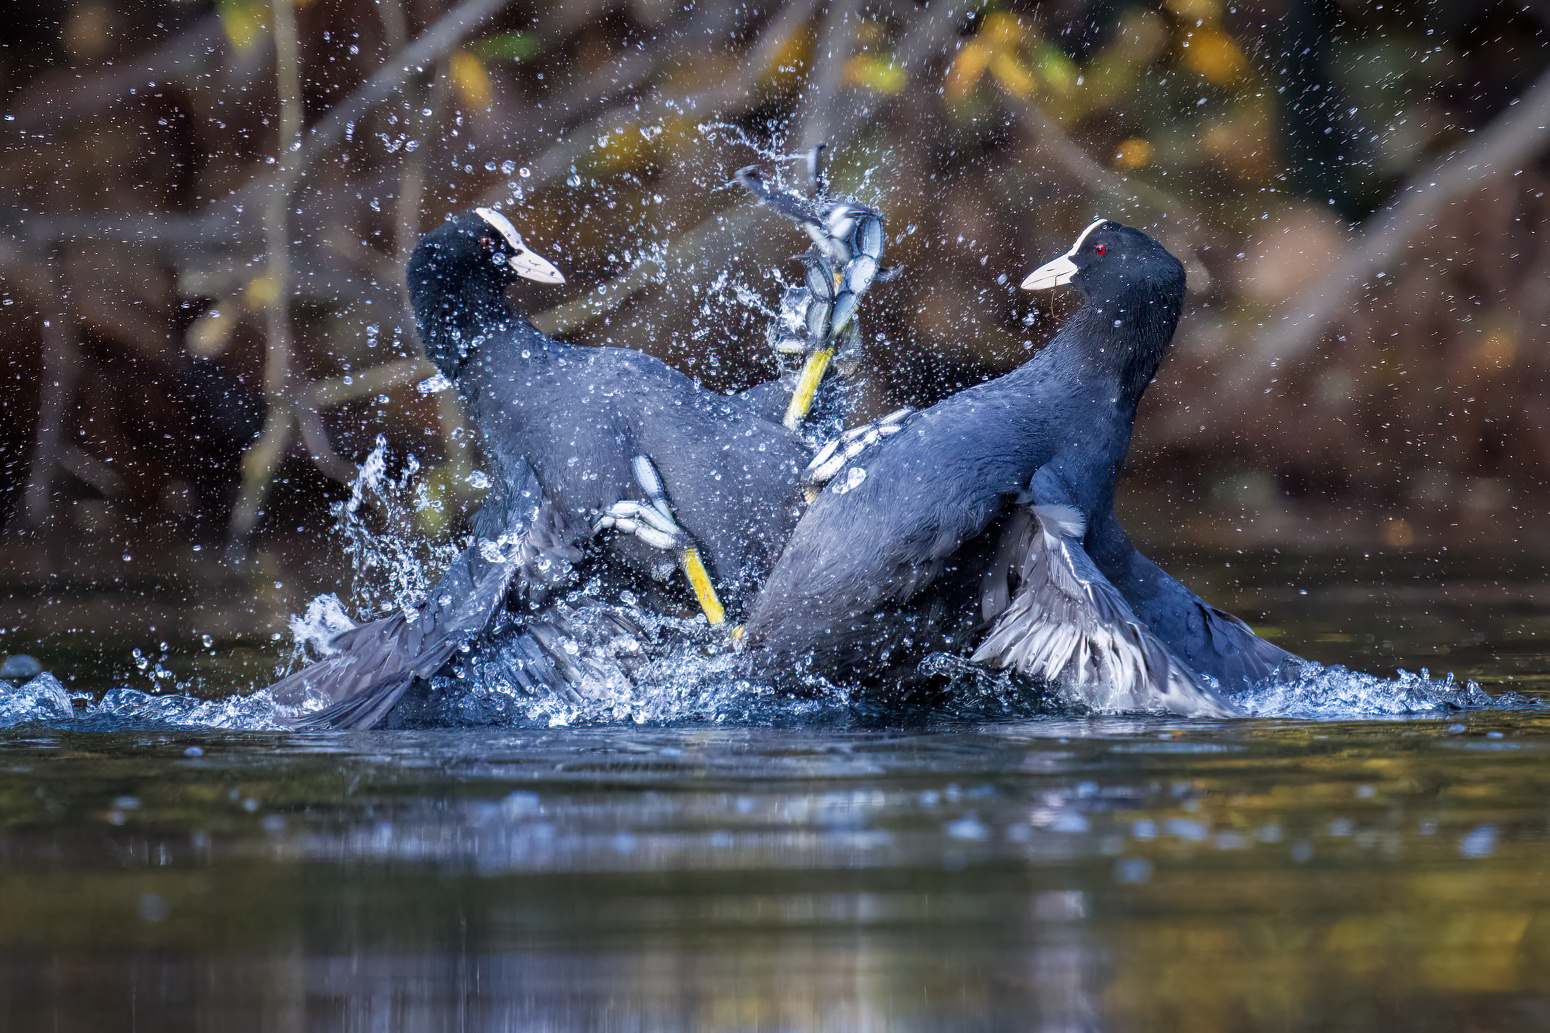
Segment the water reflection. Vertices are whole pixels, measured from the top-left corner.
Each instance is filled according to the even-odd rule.
[[[8,1029],[138,1029],[1009,1028],[1053,1029],[1450,1028],[1529,1021],[1550,1007],[1550,880],[1545,879],[1550,722],[1531,714],[1475,713],[1462,720],[1346,723],[1051,720],[903,732],[692,728],[338,735],[14,732],[0,745],[0,1025]]]
[[[0,730],[0,1030],[87,1030],[968,1029],[1147,1030],[1550,1028],[1549,719],[1532,710],[1415,714],[1402,720],[1206,722],[1062,718],[909,728],[685,726],[324,735],[123,726],[122,716]],[[1314,572],[1291,559],[1232,565],[1256,578],[1214,592],[1317,659],[1374,670],[1430,667],[1543,697],[1550,684],[1545,608],[1499,604],[1500,587],[1467,568],[1382,587],[1368,567]],[[250,688],[255,654],[222,654],[234,667],[204,666],[202,696]],[[155,698],[165,719],[213,704]],[[85,685],[100,694],[122,682],[106,675]],[[41,652],[62,677],[81,668]],[[142,714],[144,698],[113,697]]]

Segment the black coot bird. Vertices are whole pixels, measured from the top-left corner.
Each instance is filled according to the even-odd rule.
[[[907,673],[926,653],[974,649],[973,660],[1034,675],[1099,710],[1159,710],[1226,717],[1237,711],[1201,673],[1224,683],[1246,671],[1268,672],[1288,657],[1229,616],[1206,605],[1135,552],[1112,516],[1112,499],[1141,395],[1164,359],[1181,311],[1186,277],[1182,265],[1147,234],[1101,219],[1086,228],[1068,253],[1031,274],[1022,286],[1036,290],[1071,282],[1085,301],[1047,347],[1018,369],[856,439],[868,446],[857,450],[800,522],[750,615],[744,640],[754,670],[775,678],[795,672],[850,684]]]
[[[369,727],[381,720],[413,682],[433,674],[458,649],[489,625],[512,584],[541,587],[583,555],[601,530],[622,531],[595,539],[607,557],[639,570],[661,572],[664,548],[676,551],[712,621],[719,621],[721,600],[738,610],[763,581],[801,512],[799,477],[811,450],[787,428],[763,418],[747,402],[713,393],[651,355],[616,347],[574,347],[542,334],[510,306],[504,291],[519,277],[560,283],[559,271],[527,247],[507,217],[486,208],[451,219],[421,240],[410,259],[408,275],[412,303],[427,356],[457,388],[479,429],[495,486],[475,520],[473,541],[427,598],[417,619],[395,617],[346,632],[329,644],[337,653],[273,686],[281,703],[325,696],[332,704],[301,720],[310,726]]]

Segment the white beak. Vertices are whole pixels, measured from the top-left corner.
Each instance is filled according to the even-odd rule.
[[[1069,254],[1052,260],[1028,275],[1021,283],[1021,288],[1025,290],[1044,290],[1069,283],[1078,269]]]
[[[488,224],[498,231],[515,253],[507,260],[510,267],[521,276],[541,283],[558,284],[566,282],[564,277],[556,267],[526,246],[515,227],[506,216],[490,208],[480,207],[474,211]]]
[[[521,276],[537,282],[551,284],[560,284],[566,282],[563,274],[547,260],[530,249],[523,245],[508,260],[509,266]]]
[[[1060,257],[1049,262],[1029,274],[1021,283],[1021,288],[1027,290],[1042,290],[1068,284],[1077,271],[1077,267],[1073,259],[1090,233],[1108,220],[1099,218],[1084,229],[1068,252]]]

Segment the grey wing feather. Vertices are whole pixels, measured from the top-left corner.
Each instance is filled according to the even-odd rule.
[[[328,643],[333,654],[269,687],[277,703],[294,706],[320,694],[331,701],[321,709],[288,720],[296,728],[369,728],[381,722],[416,679],[430,678],[460,648],[488,627],[516,579],[530,598],[565,576],[570,564],[580,557],[573,532],[558,509],[540,498],[524,526],[492,534],[512,508],[493,498],[475,519],[475,538],[455,559],[412,617],[399,614],[342,632]],[[524,502],[531,502],[537,479],[522,493]]]
[[[1151,631],[1192,668],[1215,678],[1225,691],[1236,692],[1269,681],[1302,662],[1299,657],[1263,639],[1240,619],[1207,603],[1136,550],[1111,511],[1098,520],[1088,538],[1095,561]]]
[[[1019,572],[1021,585],[972,659],[1000,667],[1011,667],[1044,680],[1100,712],[1168,710],[1182,715],[1228,717],[1241,714],[1175,657],[1143,626],[1118,591],[1101,576],[1080,544],[1084,526],[1079,513],[1065,506],[1038,506],[1031,509],[1038,528],[1029,536]]]
[[[474,687],[503,694],[539,698],[551,696],[575,705],[620,696],[631,688],[636,671],[649,659],[647,644],[654,636],[630,612],[593,600],[578,600],[574,605],[563,601],[521,618],[518,627],[502,631],[480,645],[465,672]]]

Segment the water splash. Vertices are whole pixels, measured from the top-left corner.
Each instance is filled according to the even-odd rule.
[[[414,511],[434,505],[428,482],[416,478],[421,466],[412,454],[396,478],[387,471],[387,440],[380,434],[352,483],[349,497],[332,508],[336,533],[342,540],[344,553],[350,562],[352,582],[349,594],[360,614],[376,616],[396,610],[411,619],[436,578],[458,552],[455,541],[430,542],[415,530]],[[321,596],[309,608],[320,605]]]
[[[735,124],[717,121],[702,123],[696,127],[700,135],[710,140],[726,139],[737,145],[745,147],[752,151],[763,161],[780,166],[805,160],[805,155],[787,152],[781,149],[786,143],[786,136],[780,132],[768,144],[756,138],[744,128]]]
[[[150,693],[127,687],[107,691],[99,701],[89,704],[75,718],[86,730],[104,730],[151,725],[212,728],[251,731],[280,729],[279,712],[267,690],[215,700],[204,700],[179,693]]]
[[[1378,718],[1469,709],[1509,709],[1532,708],[1539,705],[1527,697],[1512,692],[1492,696],[1471,679],[1460,684],[1451,673],[1435,679],[1425,667],[1418,674],[1401,670],[1391,679],[1354,671],[1338,665],[1328,666],[1305,660],[1289,675],[1235,697],[1234,701],[1252,716],[1329,720]]]
[[[640,605],[628,591],[616,602],[601,602],[597,585],[592,583],[541,613],[513,619],[467,650],[444,675],[433,680],[426,706],[410,719],[437,724],[535,727],[702,722],[770,721],[842,705],[838,698],[819,702],[787,698],[746,680],[723,632],[709,627],[702,618],[666,617]]]

